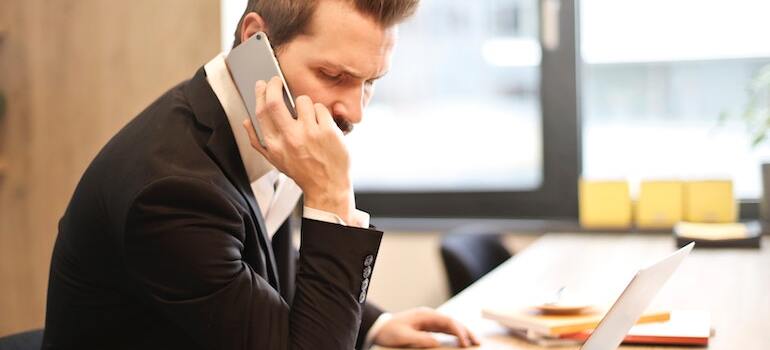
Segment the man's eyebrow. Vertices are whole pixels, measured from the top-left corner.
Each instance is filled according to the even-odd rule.
[[[365,80],[370,80],[372,81],[380,79],[388,73],[388,70],[379,75],[375,77],[368,79],[361,73],[351,68],[344,65],[330,62],[325,62],[323,65],[339,71],[352,77],[356,79]]]
[[[369,80],[373,81],[381,79],[383,77],[388,74],[389,71],[386,71],[381,74]]]

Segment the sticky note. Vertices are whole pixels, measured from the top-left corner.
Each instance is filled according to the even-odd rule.
[[[737,205],[733,193],[733,185],[731,180],[709,180],[707,181],[690,181],[685,184],[685,199],[684,203],[685,211],[684,219],[689,222],[704,223],[728,223],[737,221],[738,212]]]
[[[625,229],[630,227],[632,222],[632,210],[628,184],[626,181],[598,181],[581,179],[579,183],[579,217],[581,226],[585,228],[593,228],[608,229],[621,228]]]
[[[637,227],[641,229],[666,229],[673,228],[676,223],[683,220],[684,210],[684,183],[681,181],[642,181],[640,185],[636,208],[636,213],[635,217]]]

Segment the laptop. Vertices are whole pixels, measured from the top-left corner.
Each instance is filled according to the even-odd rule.
[[[695,243],[690,243],[664,259],[648,267],[641,269],[629,283],[593,332],[583,345],[580,350],[614,350],[618,348],[626,335],[636,322],[665,283],[679,266],[684,259],[693,249]]]

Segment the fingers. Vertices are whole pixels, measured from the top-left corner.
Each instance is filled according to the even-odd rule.
[[[283,130],[288,127],[289,123],[294,121],[288,109],[285,104],[283,97],[283,85],[281,79],[278,77],[273,77],[267,84],[265,95],[265,103],[264,105],[266,110],[271,117],[271,121],[276,125],[278,129]]]
[[[258,80],[255,85],[256,107],[255,109],[256,113],[256,118],[259,124],[258,127],[263,127],[268,131],[275,130],[275,126],[272,118],[269,118],[265,112],[267,103],[266,99],[267,85],[266,81]],[[259,136],[263,136],[258,133],[257,134]]]
[[[259,111],[265,107],[266,103],[265,95],[266,91],[266,82],[262,80],[260,80],[256,82],[255,87],[256,105],[256,109],[255,110]]]
[[[466,328],[451,318],[433,311],[424,311],[422,319],[420,323],[422,329],[429,331],[449,334],[457,337],[459,345],[462,347],[467,347],[478,344],[475,338],[470,335]]]
[[[315,108],[311,99],[307,95],[303,95],[296,98],[295,105],[299,121],[303,124],[307,126],[317,125],[316,113]]]
[[[468,335],[472,344],[472,345],[476,346],[480,345],[480,341],[476,334],[468,329],[466,328],[465,328]]]
[[[257,136],[250,120],[247,119],[243,121],[243,127],[245,128],[250,140],[250,143],[254,149],[255,149],[263,155],[267,157],[266,150],[267,150],[267,146],[264,141]]]
[[[255,83],[255,114],[254,122],[257,124],[253,124],[251,120],[249,121],[249,125],[247,129],[247,133],[254,132],[259,144],[263,147],[267,147],[263,132],[260,126],[267,126],[268,130],[273,128],[268,118],[265,118],[261,115],[260,110],[261,106],[264,106],[265,94],[265,85],[264,81],[259,81]],[[261,121],[260,119],[266,119]]]
[[[324,105],[319,103],[314,104],[316,118],[320,126],[324,128],[329,128],[340,136],[343,136],[342,132],[336,125],[333,118],[328,110]]]
[[[441,345],[439,341],[430,333],[412,330],[404,337],[408,340],[409,346],[419,348],[435,348]]]

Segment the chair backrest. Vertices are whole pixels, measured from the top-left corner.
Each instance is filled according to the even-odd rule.
[[[10,335],[0,338],[0,350],[40,350],[42,346],[43,330],[39,329]]]
[[[441,242],[441,253],[448,280],[451,293],[455,295],[511,257],[512,255],[504,246],[501,239],[502,233],[475,227],[467,227],[454,230],[446,233]]]

